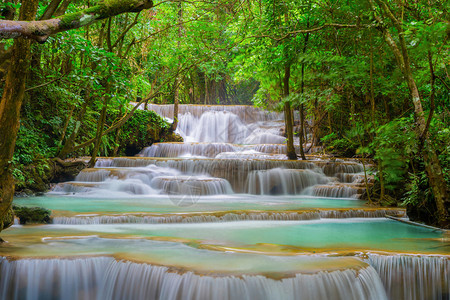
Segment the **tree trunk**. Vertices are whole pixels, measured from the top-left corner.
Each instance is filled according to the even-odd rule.
[[[287,137],[287,156],[289,160],[297,160],[297,156],[295,150],[293,142],[293,123],[292,110],[289,102],[287,100],[284,105],[285,128],[285,130]],[[289,90],[290,68],[290,64],[286,62],[285,67],[285,75],[283,80],[284,96],[285,98],[289,96]]]
[[[61,150],[58,154],[57,157],[62,159],[66,158],[67,155],[72,152],[75,144],[75,141],[82,123],[83,118],[86,112],[87,107],[90,95],[89,96],[89,92],[87,92],[86,95],[87,99],[83,102],[82,108],[78,116],[77,123],[76,121],[75,127],[71,134],[64,144],[63,148]]]
[[[428,130],[426,132],[426,124],[427,124],[421,102],[420,95],[410,69],[408,67],[409,71],[405,76],[407,80],[413,100],[415,109],[415,115],[418,132],[417,133],[419,140],[423,134],[424,140],[424,144],[422,153],[425,165],[425,169],[427,173],[430,185],[432,189],[437,209],[438,221],[441,226],[445,226],[448,222],[448,213],[445,204],[447,197],[447,187],[442,170],[439,159],[436,152],[433,147]]]
[[[31,41],[20,38],[14,42],[12,55],[0,104],[0,131],[2,134],[0,141],[0,231],[10,226],[12,221],[11,206],[14,193],[14,181],[11,163],[13,156],[17,134],[20,124],[20,111],[25,91],[27,72],[30,68],[31,50]],[[38,0],[30,0],[22,2],[19,18],[21,20],[34,20],[36,13],[38,4]]]
[[[65,14],[66,11],[68,7],[72,0],[64,0],[58,8],[54,14],[54,16],[56,16],[57,17],[62,15]]]
[[[64,141],[68,126],[72,117],[73,113],[75,109],[75,105],[71,105],[71,108],[68,116],[65,122],[62,133],[61,137],[59,141],[59,145],[62,145],[63,141]]]
[[[6,75],[9,64],[9,60],[11,56],[12,53],[11,48],[5,49],[6,43],[4,42],[0,42],[0,83]],[[15,15],[15,9],[14,9],[9,5],[5,5],[5,8],[2,10],[0,15],[1,19],[6,20],[13,20]],[[16,4],[16,0],[7,0],[2,2],[6,4],[11,3]]]
[[[300,133],[299,137],[300,147],[300,153],[302,160],[306,160],[306,158],[303,147],[304,142],[303,138],[304,126],[304,104],[302,103],[299,110],[300,116]],[[306,64],[302,63],[301,72],[301,91],[302,97],[304,94],[304,71],[305,65]],[[306,51],[306,47],[307,39],[306,37],[305,45],[303,53],[307,52]]]
[[[122,131],[120,127],[119,129],[117,129],[115,137],[115,146],[113,150],[113,155],[111,156],[116,157],[118,156],[119,145],[120,147],[119,142],[119,140],[121,132]]]
[[[96,138],[93,151],[92,150],[91,158],[88,164],[88,168],[93,168],[95,165],[96,159],[100,148],[104,125],[105,124],[107,107],[108,105],[108,101],[109,95],[104,95],[103,107],[102,108],[101,115],[98,121],[97,127]],[[109,90],[108,87],[107,90]]]
[[[390,19],[394,26],[398,35],[397,41],[393,37],[386,26],[377,27],[383,34],[385,41],[392,51],[398,65],[404,76],[409,89],[414,107],[414,112],[416,123],[417,136],[419,140],[423,137],[424,143],[423,151],[421,153],[423,156],[425,168],[434,197],[437,209],[437,218],[440,226],[448,226],[448,212],[446,208],[447,194],[447,187],[438,156],[433,146],[427,127],[427,123],[423,109],[420,94],[413,76],[411,68],[410,60],[402,26],[402,21],[398,20],[393,13],[386,2],[379,0],[375,0],[379,8],[380,15],[374,14],[375,19],[382,25],[385,19]],[[374,0],[368,0],[373,10],[376,11]]]
[[[47,5],[46,9],[40,19],[41,20],[46,20],[51,18],[54,14],[62,0],[52,0],[48,6]]]
[[[180,76],[178,73],[175,81],[174,92],[174,107],[173,122],[171,126],[171,130],[174,131],[177,129],[178,121],[179,99],[179,88],[181,80],[180,81]],[[178,38],[177,45],[179,50],[181,46],[181,39],[183,35],[183,28],[182,24],[183,16],[183,11],[182,2],[179,2],[178,5]],[[177,73],[181,72],[180,71],[180,65],[177,70]],[[179,61],[181,58],[179,55],[178,57]]]

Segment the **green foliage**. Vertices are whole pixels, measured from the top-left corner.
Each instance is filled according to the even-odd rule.
[[[417,154],[417,139],[414,130],[414,121],[410,118],[399,118],[388,123],[382,126],[377,130],[375,139],[371,145],[371,149],[375,152],[374,159],[376,159],[381,166],[387,189],[395,189],[399,183],[405,180],[410,164]]]
[[[351,157],[355,154],[357,149],[359,145],[357,141],[346,136],[340,136],[336,133],[332,133],[327,135],[320,139],[325,146],[328,152],[337,154],[341,156],[347,157]]]
[[[432,199],[432,194],[430,186],[429,188],[428,178],[425,172],[421,171],[419,174],[415,174],[411,173],[409,175],[408,182],[406,186],[406,191],[404,195],[402,205],[406,206],[410,205],[415,206],[420,206],[427,202],[428,200]]]
[[[30,164],[38,157],[49,157],[53,155],[55,149],[48,146],[46,139],[39,130],[21,125],[19,130],[14,156],[14,161],[20,164],[26,165]]]

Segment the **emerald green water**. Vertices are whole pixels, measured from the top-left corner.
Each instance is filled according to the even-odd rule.
[[[22,239],[33,236],[41,238],[50,237],[63,237],[94,235],[101,237],[161,239],[165,240],[180,239],[202,244],[215,245],[222,247],[253,249],[264,248],[260,245],[273,245],[293,247],[299,251],[314,252],[322,252],[354,250],[366,250],[408,252],[439,253],[443,254],[450,253],[449,246],[443,239],[443,233],[382,218],[378,219],[353,219],[328,219],[304,221],[245,221],[210,223],[145,224],[67,225],[17,226],[3,232],[4,238]],[[40,197],[16,198],[13,202],[18,205],[43,207],[64,214],[123,213],[178,213],[227,211],[246,210],[272,211],[295,210],[306,208],[364,208],[364,200],[336,199],[299,196],[267,197],[260,196],[238,195],[228,196],[200,197],[197,202],[190,206],[177,206],[169,198],[164,196],[119,198],[115,199],[50,195]],[[115,252],[128,252],[118,246]]]
[[[234,195],[224,195],[209,197],[201,197],[195,200],[195,204],[188,206],[177,206],[168,196],[160,196],[117,198],[98,198],[52,195],[47,195],[40,197],[20,197],[14,199],[14,204],[33,207],[44,207],[51,210],[65,211],[69,211],[77,213],[96,212],[115,213],[126,213],[137,212],[144,213],[157,212],[161,213],[180,212],[188,212],[246,210],[292,210],[306,208],[354,208],[365,207],[365,201],[350,199],[326,198],[302,196],[281,196],[273,197],[244,195],[246,196]]]
[[[290,246],[312,252],[329,251],[364,250],[450,254],[450,244],[444,240],[441,232],[383,219],[324,219],[309,221],[253,221],[218,223],[170,224],[119,224],[97,225],[52,225],[30,226],[16,226],[5,231],[3,235],[5,239],[11,238],[23,240],[29,237],[55,237],[70,237],[89,236],[125,238],[155,238],[165,240],[181,239],[185,242],[190,241],[200,244],[215,245],[223,247],[246,248],[258,249],[261,245],[268,244]],[[114,251],[119,252],[126,252],[119,244]]]
[[[101,256],[110,255],[120,259],[142,261],[158,265],[171,266],[190,269],[201,272],[214,272],[214,271],[251,274],[264,272],[284,274],[322,270],[329,270],[356,267],[364,264],[355,258],[334,258],[319,256],[264,256],[264,262],[261,261],[261,255],[249,253],[234,253],[201,249],[177,242],[138,239],[102,238],[95,236],[90,236],[73,238],[63,237],[45,238],[40,241],[25,241],[27,234],[39,235],[39,231],[54,234],[53,230],[49,231],[45,228],[38,228],[38,230],[26,230],[18,234],[24,239],[20,240],[17,235],[13,243],[7,247],[0,247],[0,255],[14,254],[14,256],[37,257],[41,258],[46,257]],[[61,229],[60,234],[80,234],[81,232]],[[8,231],[17,231],[17,228]]]

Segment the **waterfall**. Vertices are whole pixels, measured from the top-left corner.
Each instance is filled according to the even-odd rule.
[[[110,189],[137,194],[159,194],[158,189],[165,191],[179,185],[168,182],[184,182],[192,188],[195,181],[196,189],[204,190],[201,195],[240,193],[271,195],[291,195],[303,193],[315,196],[347,198],[355,197],[364,191],[364,185],[359,183],[342,183],[336,182],[337,178],[328,177],[344,173],[348,179],[352,172],[360,172],[361,166],[355,163],[340,163],[333,164],[321,161],[292,161],[273,159],[270,154],[256,153],[254,149],[236,152],[224,152],[217,154],[215,159],[209,159],[193,158],[189,159],[177,158],[156,158],[136,157],[105,159],[98,159],[95,169],[85,169],[77,177],[75,182],[59,184],[53,191],[57,192],[76,193],[90,191],[94,189]],[[212,153],[224,148],[223,144],[216,144],[209,149],[203,144],[194,144],[185,148],[205,154],[207,150]],[[352,178],[361,179],[360,173],[354,173]],[[216,187],[215,191],[205,189]]]
[[[158,143],[146,148],[136,157],[99,159],[94,169],[83,170],[77,177],[75,182],[60,184],[54,188],[53,193],[105,195],[112,191],[133,195],[183,194],[202,196],[238,193],[245,193],[255,195],[307,195],[332,198],[359,198],[363,190],[361,184],[363,167],[359,163],[337,159],[329,160],[318,159],[306,161],[288,161],[285,155],[286,149],[282,126],[283,114],[273,113],[249,106],[226,106],[180,105],[178,131],[184,138],[185,143]],[[173,105],[149,105],[148,108],[168,118],[173,118]]]
[[[210,106],[196,105],[179,105],[179,113],[178,117],[179,123],[177,131],[183,138],[185,142],[219,142],[249,144],[272,143],[283,143],[286,139],[280,135],[281,133],[278,123],[284,119],[281,113],[268,112],[252,106],[248,106],[236,105],[232,106],[214,105]],[[174,119],[174,114],[173,105],[157,105],[149,104],[148,109],[152,110],[164,117]]]
[[[79,173],[76,177],[75,180],[81,182],[100,182],[104,181],[109,178],[111,174],[111,170],[103,169],[85,169],[84,171]],[[119,177],[115,174],[113,174],[114,177]]]
[[[156,143],[151,146],[144,149],[140,154],[141,156],[148,157],[169,157],[192,156],[198,156],[211,158],[215,158],[219,154],[223,152],[235,152],[237,148],[241,149],[242,148],[235,145],[225,143]]]
[[[275,168],[274,169],[253,171],[248,175],[246,186],[247,193],[253,194],[272,195],[283,194],[281,195],[294,194],[299,194],[307,187],[328,182],[327,177],[322,174],[314,172],[310,170],[298,170]]]
[[[95,257],[93,258],[59,259],[28,259],[10,260],[0,257],[0,299],[5,300],[26,299],[30,300],[39,299],[151,299],[292,299],[340,299],[344,300],[379,299],[386,299],[386,295],[378,275],[372,267],[368,266],[359,268],[308,274],[296,274],[287,278],[273,279],[260,275],[223,276],[200,275],[190,272],[179,273],[166,267],[117,260],[106,257]]]
[[[321,172],[319,168],[312,162],[298,161],[272,160],[252,160],[230,159],[179,159],[163,158],[159,159],[151,158],[117,158],[111,159],[99,160],[96,165],[97,169],[106,168],[110,168],[110,175],[128,178],[139,179],[138,176],[156,177],[157,172],[151,168],[157,168],[158,172],[172,173],[174,177],[183,174],[188,176],[197,175],[209,175],[209,177],[224,179],[230,183],[232,188],[236,192],[244,192],[247,178],[252,171],[273,169],[282,167],[292,169],[306,169],[315,170]],[[91,174],[95,181],[99,177],[94,170],[88,169],[81,172]],[[79,176],[87,180],[89,175],[84,174]],[[120,171],[112,169],[114,168],[122,168]],[[324,176],[319,173],[315,177]],[[327,182],[322,179],[322,183]],[[145,183],[151,184],[146,181]]]
[[[212,111],[210,112],[206,112],[198,119],[193,120],[189,117],[187,121],[185,116],[180,117],[179,132],[186,142],[208,142],[231,143],[235,143],[242,144],[247,136],[250,135],[250,129],[241,120],[237,115],[229,112],[220,112]]]
[[[52,217],[53,224],[61,224],[80,225],[97,224],[140,223],[152,224],[169,223],[197,223],[220,222],[247,221],[290,221],[309,220],[331,218],[383,218],[387,215],[405,217],[405,211],[400,209],[380,209],[374,210],[352,209],[344,210],[329,210],[311,211],[289,212],[278,212],[274,211],[264,212],[231,212],[222,214],[218,213],[186,214],[181,215],[177,214],[161,215],[134,215],[130,214],[122,215],[94,215],[96,216]]]
[[[157,177],[152,180],[152,185],[156,188],[161,189],[165,193],[172,195],[210,195],[229,194],[233,193],[231,186],[227,180],[219,178],[215,178],[202,176],[169,176],[164,177],[160,176],[162,177]]]
[[[252,123],[266,121],[283,120],[283,114],[279,113],[266,111],[253,106],[239,105],[178,105],[179,115],[186,115],[188,114],[195,118],[200,118],[205,112],[227,112],[235,114],[245,123]],[[173,105],[161,105],[149,104],[148,109],[154,111],[164,117],[173,119]],[[144,108],[142,104],[140,108]]]
[[[97,194],[102,195],[104,191],[115,192],[119,192],[127,194],[138,195],[154,195],[159,194],[159,191],[153,189],[153,188],[139,180],[133,179],[129,179],[127,180],[107,180],[103,182],[94,183],[86,182],[70,182],[62,183],[58,184],[53,188],[52,193],[62,193],[71,194],[80,193]]]
[[[151,146],[144,149],[139,155],[143,157],[187,157],[196,156],[212,158],[221,158],[216,155],[227,153],[237,152],[241,153],[245,151],[253,150],[254,155],[258,153],[275,154],[286,154],[286,145],[280,144],[267,144],[245,145],[240,145],[225,143],[156,143]],[[296,148],[298,152],[298,146]]]
[[[280,133],[278,129],[267,130],[266,128],[259,128],[255,130],[252,133],[246,137],[243,143],[246,144],[281,144],[286,142],[286,138],[285,137],[280,135]]]
[[[0,243],[0,300],[21,299],[308,299],[449,299],[449,260],[446,236],[437,232],[384,219],[385,215],[406,217],[405,209],[377,209],[364,206],[364,201],[356,200],[365,190],[366,178],[362,164],[348,160],[309,156],[307,161],[292,161],[285,159],[286,147],[281,114],[268,112],[249,106],[216,106],[180,105],[178,132],[185,138],[185,143],[156,143],[143,150],[138,157],[99,158],[94,168],[83,170],[74,181],[56,184],[52,195],[16,200],[16,204],[27,206],[38,205],[53,211],[53,224],[28,226],[16,225],[2,232],[7,243]],[[173,105],[148,105],[151,109],[168,118],[173,118]],[[392,251],[419,252],[415,255],[390,253]],[[350,218],[379,218],[369,220]]]
[[[360,187],[342,184],[335,184],[333,185],[317,185],[312,187],[312,192],[311,188],[308,194],[312,194],[314,196],[328,197],[337,198],[346,198],[357,197],[358,194],[362,194],[365,188]]]
[[[338,160],[334,161],[330,161],[316,162],[321,165],[323,172],[328,176],[332,176],[334,177],[341,173],[360,173],[364,171],[363,167],[361,164],[353,162],[346,162]]]
[[[395,255],[389,256],[373,254],[369,254],[366,261],[376,269],[386,289],[389,299],[398,299],[413,300],[420,299],[435,300],[450,299],[450,268],[449,257],[428,256],[414,255]]]

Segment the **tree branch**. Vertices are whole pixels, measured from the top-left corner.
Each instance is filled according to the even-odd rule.
[[[45,42],[49,36],[60,32],[78,28],[89,25],[96,21],[111,17],[127,12],[138,12],[153,7],[153,0],[130,0],[126,1],[108,0],[103,0],[96,5],[78,12],[64,15],[50,20],[32,21],[16,21],[0,20],[0,39],[9,39],[23,37],[36,40],[41,43]]]
[[[133,27],[138,23],[139,14],[140,13],[136,14],[134,21],[125,29],[117,39],[113,45],[112,46],[113,50],[118,44],[125,36],[131,29]]]
[[[150,100],[155,97],[159,94],[161,89],[167,85],[171,80],[178,77],[181,72],[186,72],[199,63],[194,61],[194,63],[184,67],[179,70],[175,75],[168,78],[160,85],[153,91],[150,94],[147,98],[144,98],[137,102],[131,110],[123,116],[117,121],[108,128],[102,132],[102,136],[106,135],[125,124],[125,122],[129,120],[133,115],[135,111],[139,108],[140,105]],[[75,146],[71,149],[69,153],[83,148],[91,144],[95,141],[95,137],[89,140]],[[153,89],[154,84],[151,88]]]
[[[59,77],[45,83],[35,86],[31,87],[26,89],[25,92],[29,92],[28,91],[36,89],[42,87],[46,86],[54,82],[58,81],[62,79],[69,74],[68,73],[68,72],[64,74]]]
[[[368,25],[352,24],[341,24],[329,23],[331,24],[326,24],[313,28],[309,29],[297,30],[286,33],[284,36],[280,37],[276,37],[269,35],[264,35],[250,36],[250,38],[258,38],[265,37],[278,41],[284,40],[285,39],[292,35],[294,35],[302,33],[310,33],[322,30],[323,29],[328,27],[337,28],[356,28],[356,29],[364,27],[368,27]]]

